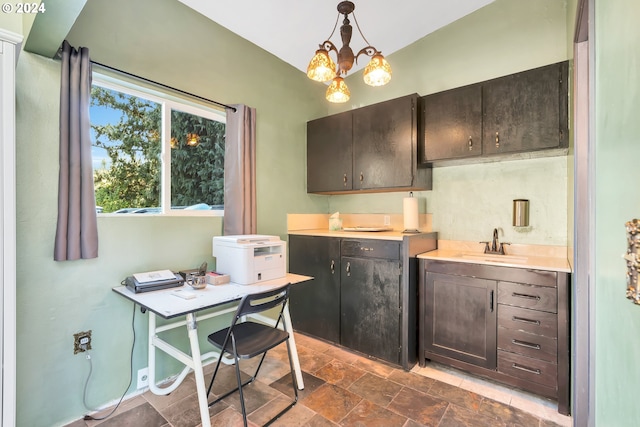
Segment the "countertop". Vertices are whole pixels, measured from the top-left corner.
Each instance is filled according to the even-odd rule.
[[[416,233],[403,233],[399,230],[370,232],[362,231],[331,231],[327,229],[306,229],[302,230],[289,230],[287,234],[296,235],[321,236],[326,237],[346,238],[363,239],[372,239],[387,240],[402,241],[405,236],[412,236],[431,233],[432,232]]]
[[[555,256],[538,256],[529,254],[523,255],[505,255],[507,256],[484,254],[481,252],[473,252],[450,249],[438,249],[433,251],[423,253],[418,255],[417,258],[445,261],[449,261],[480,264],[529,269],[534,269],[563,272],[572,272],[567,258]]]
[[[483,245],[476,242],[437,240],[437,250],[421,253],[417,252],[416,258],[490,265],[508,267],[564,272],[571,272],[571,268],[566,255],[567,247],[514,244],[507,246],[508,255],[485,255],[482,251]],[[326,228],[307,228],[309,229],[288,230],[288,234],[293,235],[319,236],[326,237],[362,239],[372,239],[398,241],[402,242],[405,236],[419,236],[432,233],[435,239],[437,233],[429,231],[418,233],[403,233],[400,228],[389,231],[368,232],[360,231],[331,231]]]

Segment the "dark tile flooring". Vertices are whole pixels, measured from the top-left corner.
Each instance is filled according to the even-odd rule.
[[[558,427],[555,423],[540,419],[533,415],[466,390],[412,372],[408,372],[366,358],[296,333],[297,347],[306,387],[299,392],[299,402],[271,425],[276,426],[297,426],[320,427],[326,426],[409,427],[431,426],[444,427],[461,426]],[[192,427],[201,426],[193,376],[191,374],[178,389],[168,396],[158,396],[148,392],[122,403],[116,412],[105,420],[77,420],[66,427],[117,426]],[[293,395],[285,344],[269,352],[256,381],[245,388],[245,398],[250,426],[260,426],[288,403]],[[242,418],[237,392],[209,408],[212,426],[242,426]],[[232,366],[222,366],[211,394],[221,394],[235,386],[235,372]],[[242,372],[253,373],[259,358],[241,362]],[[205,367],[205,382],[210,381],[214,364]]]

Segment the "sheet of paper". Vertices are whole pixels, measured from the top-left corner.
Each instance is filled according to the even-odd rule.
[[[140,283],[146,283],[154,281],[171,280],[176,279],[174,273],[169,270],[160,270],[154,271],[141,273],[137,273],[133,274],[134,278]]]

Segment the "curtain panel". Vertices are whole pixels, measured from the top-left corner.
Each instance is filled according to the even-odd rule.
[[[65,40],[62,47],[61,74],[59,164],[58,215],[54,251],[54,260],[59,261],[96,258],[98,254],[97,220],[93,176],[91,148],[89,111],[91,90],[91,65],[88,48],[73,49]]]
[[[256,176],[256,109],[243,105],[234,105],[235,111],[227,109],[225,158],[224,163],[225,172],[224,189],[224,235],[232,235],[253,234],[257,233]]]

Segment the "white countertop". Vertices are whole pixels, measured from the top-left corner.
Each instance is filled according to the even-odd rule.
[[[472,252],[453,249],[439,249],[432,251],[423,253],[418,255],[418,258],[445,261],[449,261],[490,265],[530,269],[534,269],[563,272],[572,272],[567,257],[524,255],[500,255],[484,254],[481,252]]]
[[[400,230],[384,231],[371,232],[367,231],[331,231],[327,229],[306,229],[304,230],[289,230],[287,234],[296,235],[323,236],[324,237],[350,238],[359,239],[370,239],[389,240],[402,241],[404,236],[411,236],[421,233],[404,233]]]

